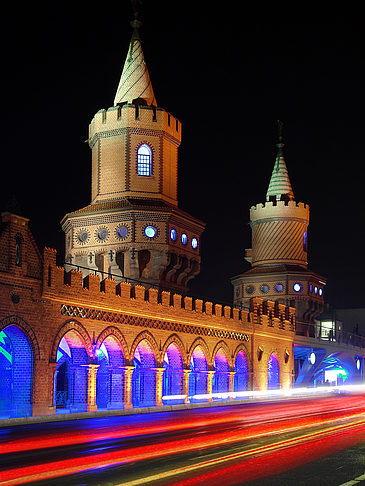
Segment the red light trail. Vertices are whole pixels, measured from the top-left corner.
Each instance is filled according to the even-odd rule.
[[[217,409],[178,412],[154,414],[154,423],[148,423],[148,416],[145,416],[146,426],[131,422],[130,416],[127,423],[98,428],[95,421],[95,429],[87,432],[80,430],[71,433],[64,431],[53,434],[47,433],[28,438],[23,437],[8,441],[1,449],[2,459],[21,452],[26,454],[38,450],[85,444],[89,453],[81,456],[77,455],[61,460],[54,460],[47,458],[40,464],[19,465],[2,470],[0,474],[0,485],[13,485],[53,478],[95,469],[182,454],[197,450],[240,444],[261,437],[272,437],[280,434],[297,432],[302,434],[311,427],[321,427],[321,430],[280,442],[211,461],[204,462],[189,469],[181,468],[168,474],[195,473],[208,466],[217,468],[208,483],[212,486],[221,473],[225,475],[227,469],[232,478],[242,475],[241,466],[249,461],[260,460],[256,458],[246,459],[253,454],[269,454],[270,462],[275,455],[286,459],[272,464],[288,466],[291,448],[296,451],[298,447],[305,448],[311,443],[310,455],[300,454],[302,459],[312,457],[319,451],[324,454],[331,453],[325,451],[341,446],[336,438],[340,435],[343,439],[341,444],[347,444],[350,439],[365,440],[365,395],[356,395],[356,400],[351,396],[297,400],[240,406],[224,407]],[[96,442],[128,438],[130,442],[122,440],[118,447],[110,452],[91,451]],[[156,437],[149,445],[145,443],[145,436]],[[181,482],[181,485],[200,484],[197,482]],[[239,460],[238,465],[225,463]],[[285,456],[280,456],[284,447],[286,451]],[[172,436],[174,432],[179,432],[177,437]],[[132,481],[130,484],[145,484]],[[57,451],[52,454],[57,459]],[[199,477],[188,481],[198,481]],[[198,426],[200,433],[195,433]]]

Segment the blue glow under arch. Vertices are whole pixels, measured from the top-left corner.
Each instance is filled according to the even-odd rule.
[[[23,417],[32,415],[33,368],[33,350],[29,340],[25,332],[16,325],[12,324],[0,331],[0,415],[3,417]]]
[[[267,388],[268,390],[281,388],[280,387],[280,367],[278,359],[274,353],[270,355],[270,357],[268,361],[267,374]]]

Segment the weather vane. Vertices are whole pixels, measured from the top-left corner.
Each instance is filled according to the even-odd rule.
[[[141,0],[131,0],[132,8],[134,14],[134,18],[137,19],[139,16],[139,6],[142,6],[142,4]]]

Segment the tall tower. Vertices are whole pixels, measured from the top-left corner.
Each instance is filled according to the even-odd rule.
[[[296,202],[290,181],[283,153],[282,128],[282,123],[278,122],[279,133],[278,150],[264,205],[258,204],[250,208],[250,224],[252,231],[252,248],[246,250],[245,259],[251,264],[252,268],[246,272],[233,278],[232,282],[234,289],[234,304],[238,306],[242,305],[247,308],[251,297],[258,296],[296,307],[296,314],[297,332],[312,335],[314,330],[314,318],[323,311],[323,292],[326,281],[320,276],[309,270],[307,261],[308,241],[309,207],[306,203]]]
[[[136,15],[131,24],[133,31],[125,63],[112,107],[98,111],[89,125],[89,144],[92,151],[92,169],[91,202],[88,206],[65,215],[61,223],[66,237],[66,262],[79,266],[85,275],[92,270],[111,273],[117,280],[139,281],[148,287],[152,285],[186,294],[188,282],[200,271],[200,237],[204,229],[204,223],[178,208],[177,192],[178,170],[178,148],[181,142],[182,127],[180,121],[162,108],[158,107],[143,53],[139,31],[141,24]]]

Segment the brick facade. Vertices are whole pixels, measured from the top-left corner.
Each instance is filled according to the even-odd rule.
[[[233,390],[236,357],[240,351],[246,356],[249,369],[249,387],[255,389],[265,389],[267,385],[267,363],[272,352],[277,356],[280,366],[280,383],[283,388],[291,386],[293,363],[293,343],[295,323],[295,309],[257,298],[252,299],[250,312],[167,292],[107,279],[101,281],[97,275],[90,274],[84,277],[82,273],[74,270],[68,271],[56,265],[56,251],[45,247],[42,257],[36,248],[26,220],[4,212],[0,242],[6,256],[7,264],[0,273],[0,330],[6,333],[13,325],[23,333],[32,351],[33,369],[31,407],[33,415],[55,413],[55,375],[58,369],[57,354],[62,338],[67,338],[70,345],[72,361],[68,375],[69,401],[69,408],[77,410],[96,410],[98,402],[105,405],[106,401],[100,395],[102,389],[109,394],[108,403],[115,403],[117,407],[131,407],[135,398],[136,386],[141,393],[141,385],[155,389],[149,395],[155,404],[162,405],[164,359],[177,349],[182,368],[171,362],[172,369],[181,372],[181,393],[187,401],[192,358],[198,349],[206,361],[205,393],[213,390],[214,374],[220,371],[213,365],[217,356],[225,356],[228,370],[227,392]],[[108,352],[108,368],[103,371],[111,376],[102,386],[102,372],[98,377],[98,368],[102,366],[99,357],[103,342]],[[17,235],[22,235],[22,244],[30,251],[23,254],[21,267],[15,270]],[[137,381],[134,363],[137,355],[144,359],[143,372]],[[96,390],[100,381],[100,390]]]

